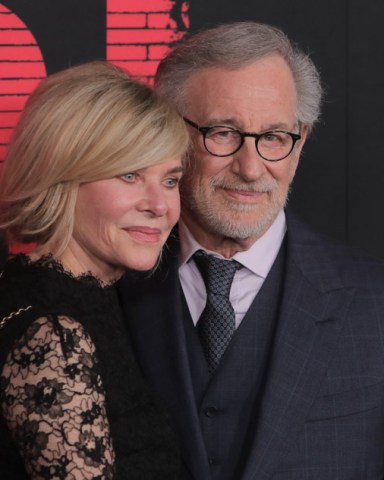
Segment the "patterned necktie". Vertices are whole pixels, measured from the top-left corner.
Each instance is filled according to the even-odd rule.
[[[232,283],[236,270],[241,267],[236,261],[221,259],[208,254],[199,249],[194,255],[194,259],[201,273],[205,283],[207,291],[207,299],[206,304],[197,324],[198,332],[208,364],[209,372],[213,374],[220,362],[220,360],[232,337],[235,331],[235,313],[230,301],[229,296]]]

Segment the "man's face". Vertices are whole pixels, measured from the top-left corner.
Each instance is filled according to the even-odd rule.
[[[275,162],[265,161],[256,151],[254,138],[247,137],[240,150],[229,157],[215,157],[206,151],[203,142],[203,135],[190,126],[193,143],[189,170],[182,180],[182,218],[199,242],[211,250],[225,238],[245,240],[248,247],[268,229],[285,203],[290,185],[295,173],[301,149],[306,138],[306,129],[302,127],[300,133],[296,118],[297,96],[291,72],[283,59],[273,54],[251,65],[235,70],[220,68],[209,68],[199,71],[191,77],[186,86],[186,97],[189,101],[184,115],[200,126],[210,126],[219,125],[232,127],[244,132],[262,133],[278,129],[301,134],[302,138],[296,144],[291,154],[285,159]]]

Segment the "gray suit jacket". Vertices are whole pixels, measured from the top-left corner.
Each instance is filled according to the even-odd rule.
[[[134,350],[144,374],[165,401],[176,423],[181,440],[185,479],[204,480],[218,479],[223,480],[375,480],[384,479],[384,263],[319,237],[288,212],[284,290],[280,300],[276,331],[255,419],[247,439],[246,455],[234,476],[226,476],[210,463],[206,444],[207,426],[201,422],[203,413],[196,401],[183,319],[185,303],[178,276],[178,259],[177,242],[166,251],[163,264],[153,276],[143,279],[141,275],[127,274],[119,287]],[[208,390],[214,392],[239,389],[239,382],[251,377],[256,365],[242,364],[238,370],[231,369],[231,360],[241,354],[235,342],[226,360],[210,384]]]

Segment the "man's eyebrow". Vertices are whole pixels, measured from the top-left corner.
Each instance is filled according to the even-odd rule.
[[[245,130],[239,126],[239,120],[233,117],[229,117],[227,118],[214,118],[200,124],[199,123],[199,127],[204,126],[229,126],[238,130],[243,131],[251,132],[250,130]],[[291,126],[284,122],[276,122],[263,126],[256,132],[253,129],[252,132],[256,133],[261,133],[270,131],[275,130],[288,130],[296,127],[295,126],[291,127]]]
[[[278,122],[280,123],[276,123],[268,124],[268,126],[260,130],[261,132],[265,132],[273,130],[287,130],[295,127],[290,127],[287,123],[283,122]]]
[[[199,123],[199,126],[211,126],[227,125],[232,126],[237,124],[236,119],[232,117],[233,118],[213,118],[209,120],[202,123],[201,125]]]

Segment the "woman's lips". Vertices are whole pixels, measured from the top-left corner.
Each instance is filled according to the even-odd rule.
[[[123,228],[133,239],[143,242],[148,243],[157,243],[160,241],[162,232],[161,229],[149,227],[141,226],[134,226],[130,227]]]

